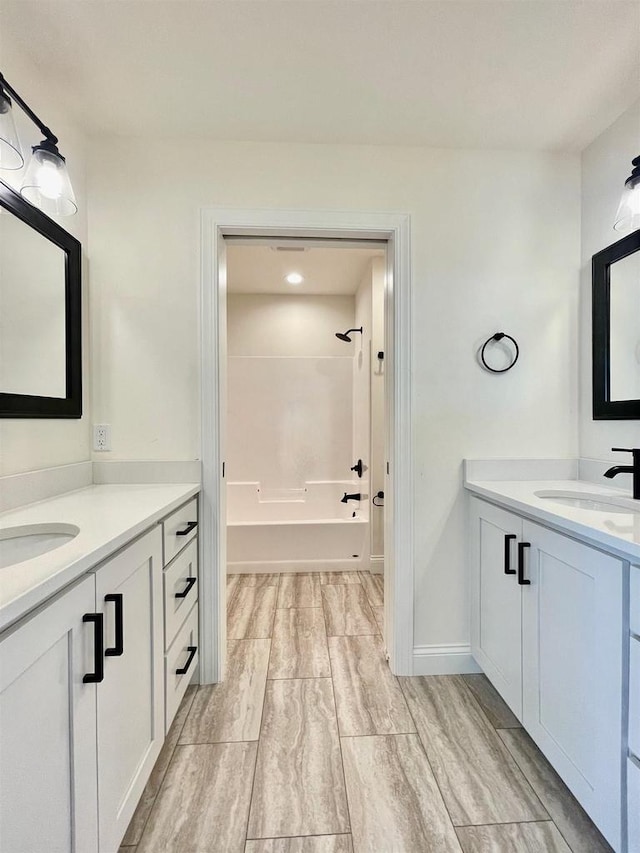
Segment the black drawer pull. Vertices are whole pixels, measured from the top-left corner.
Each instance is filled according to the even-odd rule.
[[[176,669],[176,675],[182,675],[186,674],[197,651],[197,646],[188,646],[187,648],[189,655],[185,664],[183,667]]]
[[[516,575],[516,570],[510,568],[510,561],[511,541],[517,539],[516,535],[512,534],[506,534],[504,538],[504,573],[508,575]]]
[[[196,526],[197,528],[198,521],[190,521],[183,530],[176,531],[176,536],[185,536],[189,534]]]
[[[530,543],[526,542],[520,542],[518,545],[518,583],[521,585],[530,585],[531,581],[524,576],[524,550],[531,547]]]
[[[115,646],[106,648],[104,652],[104,656],[122,656],[124,649],[123,607],[123,594],[109,594],[104,597],[104,602],[113,602],[115,605]]]
[[[197,581],[197,577],[186,577],[187,584],[183,591],[175,593],[175,599],[185,599]]]
[[[83,683],[98,683],[103,681],[104,677],[104,667],[103,656],[104,650],[103,627],[103,613],[89,613],[83,615],[82,619],[83,623],[94,623],[94,672],[83,675]]]

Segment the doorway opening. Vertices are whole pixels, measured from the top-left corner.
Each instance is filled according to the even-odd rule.
[[[227,659],[227,573],[231,574],[231,590],[273,588],[266,595],[244,594],[257,608],[243,614],[245,600],[230,621],[230,640],[261,633],[261,627],[247,621],[274,618],[283,572],[292,590],[350,580],[361,588],[348,593],[352,605],[358,596],[364,606],[355,618],[370,619],[368,630],[383,633],[392,672],[411,675],[413,656],[413,583],[410,412],[410,331],[407,216],[359,214],[360,227],[345,227],[344,215],[204,210],[202,222],[202,433],[203,489],[201,497],[201,684],[222,680]],[[338,605],[334,618],[348,618]]]

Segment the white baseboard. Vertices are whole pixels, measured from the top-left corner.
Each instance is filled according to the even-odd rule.
[[[227,562],[227,574],[278,573],[318,572],[323,571],[328,572],[361,570],[361,559],[345,559],[343,560],[272,561],[260,562]]]
[[[90,486],[92,482],[92,465],[90,461],[81,462],[41,469],[23,473],[4,476],[0,480],[0,513],[28,504],[54,497],[61,494]]]
[[[482,671],[475,661],[471,654],[471,648],[469,644],[456,644],[452,645],[430,645],[414,646],[413,653],[413,676],[434,675],[447,675],[477,673]]]
[[[384,574],[384,555],[379,556],[371,555],[370,558],[370,572],[373,574]]]

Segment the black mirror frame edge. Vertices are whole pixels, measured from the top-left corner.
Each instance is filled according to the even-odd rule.
[[[66,394],[64,398],[7,393],[0,391],[0,418],[27,418],[76,419],[82,417],[82,340],[81,317],[81,245],[79,241],[41,211],[28,202],[0,179],[0,205],[60,248],[65,252],[65,330]]]
[[[624,258],[640,250],[640,228],[592,256],[592,338],[593,372],[592,379],[593,401],[593,420],[640,419],[640,400],[610,400],[610,269],[611,264]]]

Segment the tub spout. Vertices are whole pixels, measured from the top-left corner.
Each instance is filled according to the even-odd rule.
[[[345,492],[341,502],[347,504],[348,500],[361,501],[361,493],[349,494]]]

